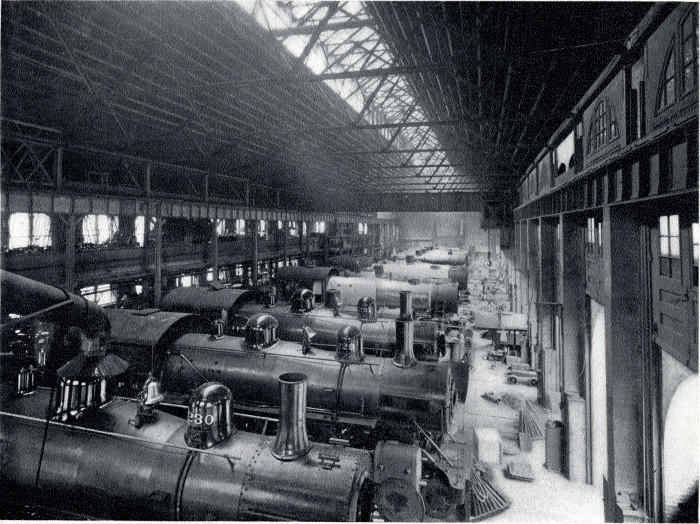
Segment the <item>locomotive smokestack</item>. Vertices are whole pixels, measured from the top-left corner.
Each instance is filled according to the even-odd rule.
[[[413,348],[414,334],[414,325],[412,305],[412,291],[400,291],[400,315],[396,322],[396,331],[397,349],[392,363],[398,367],[406,368],[416,366],[417,360],[415,357]]]
[[[280,412],[278,433],[271,450],[272,455],[279,460],[286,461],[295,460],[306,455],[311,450],[306,428],[306,408],[307,376],[301,373],[287,373],[279,376],[280,392]]]

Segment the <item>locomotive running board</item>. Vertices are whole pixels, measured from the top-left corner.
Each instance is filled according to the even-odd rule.
[[[332,414],[325,412],[315,412],[307,409],[306,415],[308,420],[324,422],[345,424],[365,427],[369,429],[373,429],[377,427],[378,422],[378,418],[368,418],[350,417],[339,415],[334,419]],[[278,418],[279,414],[279,407],[250,406],[233,402],[232,407],[235,411],[243,413],[251,413],[258,414],[263,413],[274,418]]]
[[[370,429],[374,429],[378,426],[379,419],[372,417],[354,417],[339,415],[334,419],[333,414],[328,411],[315,411],[308,408],[306,414],[308,420],[331,423],[336,423],[349,425],[360,426]],[[232,407],[236,413],[257,415],[262,414],[278,420],[279,414],[279,406],[260,406],[241,404],[233,402]],[[189,396],[170,393],[165,393],[165,401],[164,405],[176,408],[186,409]]]

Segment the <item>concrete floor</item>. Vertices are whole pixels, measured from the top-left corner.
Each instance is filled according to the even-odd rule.
[[[481,395],[486,392],[518,394],[533,401],[537,399],[537,388],[525,385],[510,385],[505,381],[506,365],[485,360],[485,356],[492,347],[490,341],[481,338],[480,333],[475,333],[473,339],[473,368],[470,375],[469,391],[465,404],[460,403],[454,419],[453,430],[454,437],[458,440],[466,439],[466,432],[475,427],[495,428],[499,431],[504,447],[515,451],[516,455],[503,454],[502,464],[493,466],[496,487],[511,500],[511,508],[487,520],[491,522],[604,522],[602,492],[590,485],[569,482],[563,474],[544,468],[545,456],[545,440],[534,440],[532,452],[521,452],[518,445],[518,413],[502,402],[497,404],[484,399]],[[534,482],[525,482],[504,478],[503,471],[507,463],[514,460],[530,462],[534,476]]]

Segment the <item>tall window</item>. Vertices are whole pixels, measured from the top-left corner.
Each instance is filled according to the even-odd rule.
[[[113,238],[119,227],[119,218],[107,215],[97,215],[91,214],[84,217],[82,223],[82,230],[83,242],[91,244],[106,244]]]
[[[199,275],[184,275],[176,278],[176,287],[191,287],[195,286],[195,287],[199,285]]]
[[[679,215],[672,215],[670,216],[663,216],[659,218],[660,262],[660,271],[661,275],[676,279],[681,279],[680,248],[679,219]]]
[[[318,233],[321,234],[325,233],[326,229],[326,225],[325,222],[321,221],[320,222],[316,221],[314,225],[314,233]]]
[[[260,220],[258,223],[258,236],[261,238],[266,238],[267,236],[267,222],[264,220]]]
[[[222,237],[235,236],[245,236],[245,220],[241,219],[230,220],[226,219],[223,219],[218,222],[217,226],[217,230],[218,236]]]
[[[288,224],[289,236],[292,237],[296,237],[299,235],[298,226],[297,222],[295,221],[289,221]]]
[[[116,304],[118,297],[117,289],[112,287],[110,284],[101,284],[103,285],[90,286],[81,288],[80,293],[83,297],[98,304],[103,306]]]
[[[557,147],[555,151],[555,158],[556,174],[558,175],[562,174],[572,167],[573,167],[573,158],[575,146],[574,132],[572,131]]]
[[[307,223],[308,222],[304,221],[302,223],[302,237],[306,237],[308,232],[307,229]]]
[[[683,70],[682,83],[683,93],[686,93],[694,88],[697,83],[697,63],[698,59],[697,54],[697,47],[698,43],[697,32],[698,30],[697,23],[692,9],[683,22],[682,27]]]
[[[657,110],[663,109],[671,105],[675,102],[675,83],[674,54],[674,50],[672,45],[667,56],[663,71],[663,75],[660,82],[657,106]]]
[[[593,217],[587,218],[586,245],[586,250],[587,254],[595,256],[602,256],[602,222],[598,221]]]
[[[42,247],[44,248],[52,245],[51,232],[51,221],[48,215],[41,213],[11,213],[9,220],[9,230],[8,249],[19,249],[31,246]]]
[[[618,138],[619,134],[616,120],[613,115],[611,106],[604,98],[598,104],[595,109],[590,130],[588,152],[590,154],[604,147]]]
[[[145,244],[145,216],[139,216],[135,218],[134,226],[135,236],[137,244],[142,248]],[[155,224],[152,218],[149,225],[149,231],[153,231]]]

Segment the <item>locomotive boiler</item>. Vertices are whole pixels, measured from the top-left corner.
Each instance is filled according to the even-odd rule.
[[[418,261],[410,264],[403,262],[384,261],[373,265],[373,272],[367,271],[363,271],[360,276],[370,278],[374,276],[391,280],[412,281],[416,281],[424,283],[445,283],[452,282],[457,283],[459,289],[463,289],[467,287],[468,281],[468,271],[466,266],[433,264]]]
[[[449,248],[437,248],[439,249],[432,250],[428,252],[424,252],[417,256],[418,260],[429,263],[436,264],[461,265],[466,263],[468,256],[468,251],[463,249]]]
[[[457,283],[417,283],[413,280],[409,282],[390,280],[379,278],[331,276],[328,281],[328,289],[339,289],[341,300],[346,303],[355,303],[363,297],[369,297],[375,300],[378,308],[399,308],[400,296],[401,291],[412,291],[414,299],[414,308],[419,315],[435,316],[440,317],[450,313],[458,313],[459,293]]]
[[[50,391],[41,388],[32,395],[19,397],[3,394],[0,415],[0,484],[5,500],[17,505],[47,509],[64,517],[133,520],[281,520],[340,521],[370,520],[375,492],[371,482],[371,456],[367,451],[309,442],[305,432],[301,393],[293,390],[303,382],[303,376],[280,376],[283,402],[277,438],[238,430],[232,423],[231,393],[221,384],[205,383],[195,389],[190,400],[187,420],[159,411],[153,423],[134,426],[136,402],[118,398],[100,406],[85,406],[79,410],[74,409],[67,420],[46,419]]]

